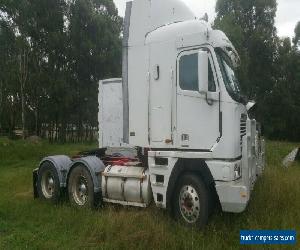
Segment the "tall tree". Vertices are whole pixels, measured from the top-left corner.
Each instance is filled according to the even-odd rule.
[[[5,130],[9,127],[10,132],[16,127],[22,126],[23,130],[27,129],[30,133],[41,134],[41,128],[46,126],[50,130],[51,138],[66,141],[66,129],[76,127],[78,133],[77,138],[84,139],[82,135],[84,128],[96,127],[98,107],[97,102],[97,83],[102,78],[120,76],[121,62],[121,28],[122,20],[118,15],[117,10],[112,0],[11,0],[0,0],[0,21],[1,27],[0,39],[1,43],[0,56],[5,59],[0,61],[0,130]],[[21,112],[7,112],[12,110],[21,110]],[[9,113],[11,119],[7,119]]]
[[[294,46],[298,46],[300,41],[300,21],[299,21],[296,26],[294,30],[295,34],[295,36],[293,40]]]
[[[258,105],[256,111],[257,118],[264,122],[265,114],[263,110],[266,97],[272,93],[272,89],[275,83],[274,74],[276,70],[274,65],[276,52],[276,42],[277,40],[276,29],[274,25],[277,6],[276,0],[218,0],[216,6],[217,17],[215,21],[215,27],[224,31],[236,47],[240,55],[242,63],[238,71],[238,77],[241,83],[241,87],[245,93],[250,99],[254,99]]]
[[[300,114],[300,55],[292,46],[290,38],[285,38],[278,41],[278,47],[275,64],[276,63],[275,83],[272,90],[272,94],[267,96],[264,110],[267,121],[266,132],[270,138],[279,139],[287,139],[292,141],[296,141],[300,140],[300,132],[297,128],[300,121],[300,117],[296,114]]]
[[[16,40],[13,28],[11,23],[0,20],[0,58],[3,60],[0,60],[0,130],[4,130],[11,135],[17,121],[17,108],[18,90],[16,82],[18,81],[17,76],[18,69],[17,65],[17,51]]]
[[[120,75],[121,63],[121,39],[120,39],[122,19],[118,15],[118,13],[112,1],[102,0],[84,1],[86,0],[76,0],[70,6],[70,22],[69,26],[70,38],[70,56],[72,75],[72,79],[73,91],[75,103],[73,112],[78,114],[76,124],[79,129],[79,137],[81,137],[85,125],[90,121],[92,126],[97,126],[97,112],[98,108],[97,101],[97,84],[100,79]]]
[[[19,68],[19,78],[20,90],[21,104],[21,108],[22,132],[23,130],[22,136],[24,140],[25,138],[25,95],[26,95],[25,91],[28,75],[28,66],[29,54],[29,50],[26,45],[22,46],[21,47],[18,58]]]
[[[239,76],[241,80],[242,86],[247,95],[251,98],[260,99],[272,88],[272,77],[273,71],[272,67],[274,59],[274,53],[276,48],[275,44],[276,38],[276,29],[274,25],[277,6],[276,0],[238,0],[218,0],[216,6],[217,17],[215,23],[216,27],[224,31],[234,43],[241,57],[243,63],[239,71]]]

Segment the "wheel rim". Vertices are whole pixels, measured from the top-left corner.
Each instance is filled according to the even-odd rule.
[[[195,188],[189,185],[188,185],[181,187],[179,198],[179,206],[181,214],[185,221],[189,223],[194,223],[198,220],[200,213],[200,203],[199,196]]]
[[[52,198],[55,190],[55,183],[53,173],[52,175],[51,171],[45,171],[43,175],[42,174],[41,185],[42,192],[45,198],[50,199]]]
[[[81,175],[80,175],[73,181],[71,189],[72,189],[72,193],[74,200],[77,204],[81,206],[85,205],[88,200],[88,186],[87,181],[85,176]]]

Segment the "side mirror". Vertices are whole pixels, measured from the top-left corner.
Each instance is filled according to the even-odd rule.
[[[253,101],[249,101],[246,105],[247,111],[249,111],[257,104]]]
[[[204,94],[208,92],[208,53],[205,51],[199,51],[198,54],[198,89],[200,93]]]

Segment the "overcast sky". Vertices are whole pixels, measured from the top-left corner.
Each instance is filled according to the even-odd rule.
[[[276,26],[278,30],[278,36],[288,36],[292,38],[294,35],[294,29],[298,21],[300,21],[300,0],[277,0],[278,6],[276,21]],[[206,11],[208,13],[210,22],[214,21],[215,14],[215,10],[214,12],[216,0],[183,0],[195,13],[197,16],[202,17]],[[121,16],[124,16],[126,1],[128,0],[114,0],[117,7]]]

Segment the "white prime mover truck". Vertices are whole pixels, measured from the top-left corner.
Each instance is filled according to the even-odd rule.
[[[101,81],[99,85],[99,149],[83,153],[71,158],[67,156],[52,156],[44,158],[33,174],[34,196],[58,203],[66,194],[72,205],[80,207],[93,207],[108,203],[114,203],[131,206],[147,207],[153,200],[158,207],[168,209],[174,218],[188,225],[202,227],[206,224],[215,204],[219,203],[223,211],[238,213],[245,210],[257,177],[264,171],[264,142],[260,134],[256,121],[249,118],[247,107],[251,106],[241,94],[235,72],[239,57],[233,45],[222,31],[212,29],[206,21],[198,18],[179,0],[135,0],[127,3],[124,22],[122,79],[113,79]]]

